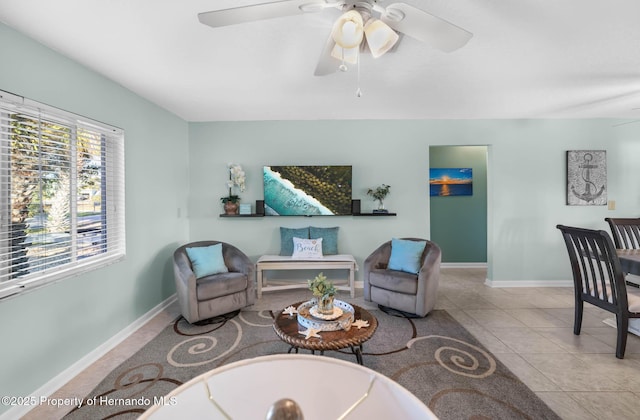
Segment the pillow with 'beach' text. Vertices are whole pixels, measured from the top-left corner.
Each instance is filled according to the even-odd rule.
[[[322,247],[322,238],[312,239],[306,239],[294,237],[293,240],[293,251],[292,258],[297,259],[305,259],[307,258],[312,259],[323,258]]]

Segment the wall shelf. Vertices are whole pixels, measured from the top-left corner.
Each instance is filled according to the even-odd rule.
[[[346,216],[361,217],[365,216],[376,217],[382,217],[395,216],[398,214],[389,212],[387,213],[370,212],[360,213],[360,200],[353,200],[352,207],[353,214],[349,214],[339,215],[340,216]],[[220,217],[229,218],[256,218],[265,217],[264,210],[264,201],[260,200],[256,200],[256,208],[259,213],[245,214],[228,214],[224,213],[219,215]],[[315,216],[296,216],[299,217],[313,217]],[[314,217],[324,217],[326,216],[320,215]],[[332,217],[339,216],[337,215]]]
[[[261,218],[266,216],[261,214],[220,214],[219,217],[230,218]],[[355,213],[350,216],[359,217],[363,217],[367,216],[380,217],[396,216],[398,213]],[[297,216],[300,217],[314,217],[312,216]],[[319,217],[324,217],[322,216],[316,216]],[[347,214],[343,216],[348,216]]]
[[[371,212],[373,213],[361,213],[353,214],[353,216],[358,216],[356,217],[365,216],[371,216],[380,217],[391,216],[395,216],[398,214],[396,213],[390,213],[392,212],[386,213],[375,213]]]

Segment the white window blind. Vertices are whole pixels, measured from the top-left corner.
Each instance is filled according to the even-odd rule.
[[[125,256],[124,169],[124,134],[122,130],[5,92],[0,91],[0,299],[119,260]]]

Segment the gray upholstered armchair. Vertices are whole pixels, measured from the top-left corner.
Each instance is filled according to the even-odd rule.
[[[180,247],[174,252],[174,273],[178,302],[182,314],[188,322],[193,323],[237,310],[254,303],[255,299],[254,283],[255,273],[254,265],[248,257],[237,248],[227,243],[216,241],[201,241],[187,244]],[[206,247],[221,243],[224,262],[229,272],[210,275],[197,279],[193,271],[191,262],[185,248]]]
[[[441,250],[436,243],[424,239],[412,238],[403,238],[404,240],[419,241],[426,241],[426,245],[420,259],[420,268],[417,274],[387,269],[391,254],[392,246],[392,241],[385,242],[368,256],[364,263],[364,299],[379,304],[383,309],[386,307],[422,317],[426,316],[435,306],[439,281],[441,257]]]

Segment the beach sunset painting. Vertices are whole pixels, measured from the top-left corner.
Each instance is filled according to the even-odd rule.
[[[467,196],[472,195],[473,191],[472,179],[472,168],[430,168],[430,196]]]

